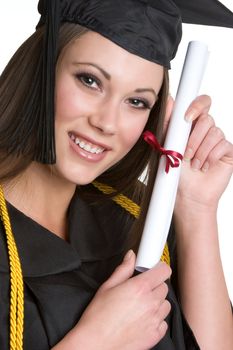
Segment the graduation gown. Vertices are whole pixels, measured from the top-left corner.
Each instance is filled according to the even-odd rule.
[[[68,241],[63,240],[24,214],[8,203],[8,208],[13,231],[21,260],[24,279],[25,307],[24,350],[48,350],[60,341],[77,323],[83,312],[98,288],[111,274],[116,267],[121,263],[124,253],[125,240],[133,219],[120,207],[110,200],[100,205],[90,205],[75,194],[70,205],[68,215]],[[199,347],[181,312],[180,307],[171,284],[169,282],[169,292],[167,298],[173,307],[167,319],[169,327],[165,337],[152,349],[157,350],[197,350]],[[3,227],[0,223],[0,350],[9,350],[9,269],[5,235]]]

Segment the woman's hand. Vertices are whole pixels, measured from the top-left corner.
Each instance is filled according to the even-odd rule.
[[[54,347],[54,350],[65,349],[96,349],[106,350],[108,349],[117,350],[121,349],[128,350],[145,350],[150,348],[157,344],[165,334],[168,326],[164,320],[170,311],[170,303],[165,299],[168,291],[168,287],[164,282],[170,277],[171,271],[170,267],[164,263],[160,263],[154,268],[134,277],[131,277],[134,271],[135,263],[135,257],[134,252],[130,251],[121,265],[115,270],[111,276],[100,288],[97,292],[94,298],[85,311],[77,325],[58,345]],[[67,347],[63,344],[65,340]]]
[[[115,271],[112,275],[100,288],[92,302],[88,307],[81,319],[79,323],[79,327],[86,328],[87,335],[97,336],[95,340],[93,338],[93,344],[102,344],[98,347],[94,346],[93,348],[106,349],[127,349],[137,350],[148,349],[159,342],[164,335],[167,329],[167,325],[164,320],[170,311],[170,304],[165,300],[168,290],[168,288],[164,281],[169,278],[171,271],[167,264],[161,263],[154,268],[137,276],[130,278],[133,273],[135,264],[135,254],[131,253]]]
[[[229,181],[233,171],[233,145],[225,139],[224,133],[215,124],[214,120],[209,114],[209,110],[212,102],[208,96],[203,95],[196,98],[189,107],[186,113],[186,117],[193,121],[192,129],[184,156],[183,164],[176,205],[180,205],[180,201],[184,201],[194,206],[201,207],[208,210],[212,208],[216,210],[219,199],[224,191]]]
[[[213,119],[209,114],[211,99],[207,96],[199,96],[190,106],[186,113],[193,121],[192,128],[184,157],[174,213],[174,221],[176,234],[177,254],[178,282],[182,307],[184,314],[196,337],[201,349],[207,349],[216,350],[221,348],[228,349],[233,349],[233,336],[232,329],[233,323],[232,312],[222,266],[218,236],[216,212],[219,200],[229,181],[233,170],[233,145],[225,139],[223,132],[217,128]]]

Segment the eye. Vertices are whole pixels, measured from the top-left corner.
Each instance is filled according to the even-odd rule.
[[[94,89],[99,89],[101,85],[101,83],[99,79],[90,74],[86,73],[79,73],[81,74],[76,74],[76,78],[84,85],[89,88]]]
[[[129,103],[134,107],[138,109],[151,109],[150,103],[146,100],[139,98],[131,98],[130,100],[129,98]]]

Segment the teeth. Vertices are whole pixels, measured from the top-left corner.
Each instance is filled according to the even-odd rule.
[[[84,146],[86,151],[90,152],[91,150],[91,146],[89,145],[85,146]]]
[[[83,149],[85,148],[85,144],[82,140],[79,144],[79,147]],[[77,142],[76,143],[77,145]]]
[[[71,140],[75,142],[76,145],[79,145],[80,148],[84,149],[84,150],[93,154],[99,154],[103,152],[104,150],[104,148],[95,146],[92,147],[91,144],[87,143],[85,143],[82,139],[81,141],[78,137],[74,137],[76,136],[72,134],[70,136]]]

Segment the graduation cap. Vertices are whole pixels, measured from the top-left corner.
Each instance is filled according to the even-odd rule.
[[[37,149],[36,160],[46,164],[52,164],[56,162],[54,129],[54,98],[55,68],[57,56],[57,45],[59,28],[63,22],[77,23],[104,36],[128,51],[170,69],[170,62],[175,56],[182,34],[181,21],[188,23],[233,27],[233,13],[216,0],[198,0],[192,1],[184,0],[81,0],[39,0],[38,9],[41,15],[37,28],[45,25],[45,30],[42,66],[43,82],[41,104],[41,108],[38,114],[39,118],[37,133]]]

